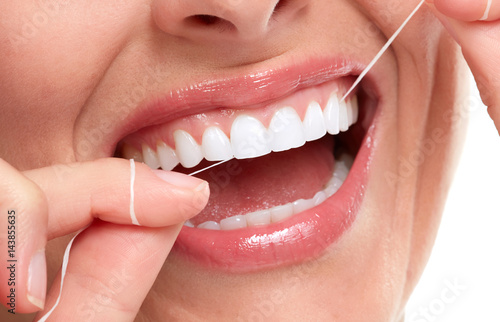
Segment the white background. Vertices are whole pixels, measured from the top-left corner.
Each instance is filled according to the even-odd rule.
[[[493,321],[500,322],[500,138],[485,108],[476,106],[470,110],[470,123],[464,150],[447,203],[437,240],[429,262],[419,284],[407,305],[406,322],[460,322]],[[471,85],[474,95],[478,95],[475,85],[471,80]]]

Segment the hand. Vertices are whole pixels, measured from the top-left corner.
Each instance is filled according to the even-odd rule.
[[[131,167],[129,160],[108,158],[89,162],[43,168],[21,173],[0,158],[0,230],[0,294],[2,301],[9,309],[11,288],[15,288],[15,313],[28,313],[41,310],[45,312],[52,307],[59,293],[60,275],[56,278],[45,301],[46,280],[45,247],[48,240],[71,233],[90,225],[74,242],[64,284],[61,301],[51,316],[53,321],[133,320],[165,260],[185,220],[195,216],[207,203],[209,192],[205,181],[172,172],[149,169],[146,165],[137,163],[134,189],[135,213],[140,226],[131,226],[130,203],[130,189]],[[11,263],[15,264],[12,275],[7,266]],[[9,249],[17,262],[10,262]],[[15,279],[15,285],[9,286],[9,277],[11,282]]]
[[[488,0],[427,0],[432,10],[450,33],[461,46],[463,54],[469,65],[476,80],[484,104],[488,106],[488,111],[494,122],[497,129],[500,134],[500,0],[491,0],[491,5],[486,18],[485,13],[488,6]]]

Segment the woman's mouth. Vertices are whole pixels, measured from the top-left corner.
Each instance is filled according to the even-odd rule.
[[[299,263],[320,256],[347,231],[355,220],[363,199],[372,148],[371,140],[375,111],[376,99],[362,88],[342,102],[341,98],[353,81],[353,75],[347,75],[315,85],[297,89],[287,96],[247,107],[217,108],[142,128],[121,140],[115,154],[120,157],[142,161],[152,168],[190,173],[219,161],[231,160],[196,175],[210,183],[211,196],[206,208],[198,215],[185,223],[173,251],[192,261],[211,268],[234,272],[246,272]]]

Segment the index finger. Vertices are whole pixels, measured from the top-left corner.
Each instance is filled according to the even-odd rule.
[[[159,170],[152,170],[144,164],[136,163],[134,171],[131,163],[127,160],[112,158],[27,171],[24,174],[38,185],[44,192],[48,201],[48,234],[50,239],[70,233],[86,226],[95,218],[112,223],[123,224],[137,224],[150,227],[160,227],[174,225],[185,221],[199,213],[207,203],[209,194],[208,185],[205,181],[196,178],[173,172]]]

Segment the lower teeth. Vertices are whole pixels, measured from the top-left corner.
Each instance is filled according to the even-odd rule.
[[[206,221],[196,226],[196,228],[214,230],[231,230],[249,227],[261,226],[282,221],[294,215],[319,205],[331,196],[337,192],[345,180],[353,163],[353,158],[344,152],[336,162],[333,174],[324,189],[316,193],[312,199],[300,199],[290,203],[283,205],[242,215],[233,216],[221,220],[220,223],[213,221]],[[184,224],[189,227],[195,227],[192,222],[188,221]]]

